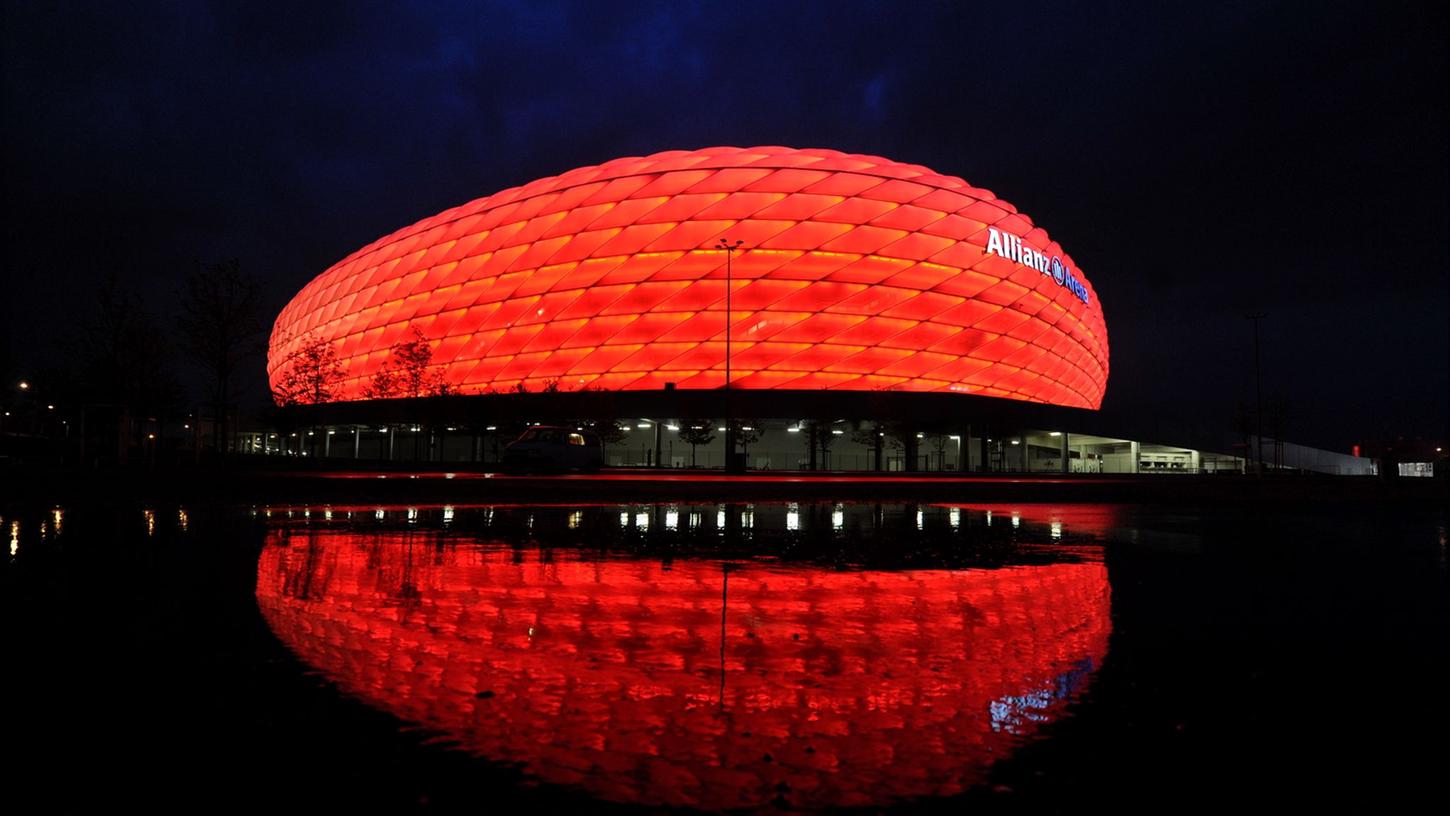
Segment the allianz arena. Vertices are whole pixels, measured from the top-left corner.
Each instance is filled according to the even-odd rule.
[[[1086,277],[1059,244],[1016,207],[959,178],[883,158],[818,149],[720,147],[620,159],[512,188],[437,214],[362,247],[321,274],[292,299],[277,318],[269,344],[268,373],[274,389],[286,378],[302,346],[324,340],[336,353],[341,377],[326,399],[356,402],[399,341],[420,336],[430,343],[434,375],[453,393],[710,390],[724,386],[728,359],[732,390],[937,392],[975,395],[1090,409],[1101,407],[1109,371],[1109,348],[1102,307]],[[728,264],[720,241],[742,242]]]
[[[670,151],[570,170],[446,210],[360,248],[312,280],[282,309],[269,340],[268,377],[282,410],[239,441],[241,452],[382,462],[417,461],[498,464],[501,450],[531,424],[590,426],[605,440],[604,464],[615,466],[795,470],[1077,473],[1094,474],[1247,472],[1251,455],[1269,445],[1276,453],[1256,466],[1329,473],[1372,473],[1370,460],[1207,429],[1154,427],[1186,444],[1148,443],[1101,411],[1109,374],[1109,348],[1102,303],[1080,267],[1049,234],[1011,204],[957,177],[875,156],[777,146]],[[396,378],[405,369],[411,386],[399,389]]]

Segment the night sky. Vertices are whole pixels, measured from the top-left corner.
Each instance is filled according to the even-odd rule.
[[[1447,256],[1447,31],[1443,4],[1234,3],[1117,5],[760,3],[406,3],[188,3],[7,3],[3,11],[4,284],[0,299],[10,369],[56,365],[65,337],[110,273],[138,289],[167,322],[182,278],[196,263],[234,257],[269,284],[274,313],[315,274],[372,239],[450,206],[581,165],[682,147],[777,144],[876,154],[961,176],[1017,205],[1058,238],[1096,288],[1107,316],[1112,368],[1104,411],[1132,422],[1182,422],[1232,429],[1236,404],[1253,400],[1251,311],[1263,311],[1265,392],[1287,403],[1289,439],[1339,449],[1382,434],[1445,435],[1450,363],[1450,260]],[[260,359],[251,385],[261,394]]]

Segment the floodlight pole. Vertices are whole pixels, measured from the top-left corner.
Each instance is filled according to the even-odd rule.
[[[725,325],[725,403],[726,423],[725,440],[727,455],[725,466],[727,472],[736,472],[735,464],[735,430],[733,424],[733,408],[731,396],[732,387],[731,380],[731,327],[732,267],[733,253],[741,247],[743,240],[737,240],[732,243],[722,237],[714,249],[725,251],[727,259]]]
[[[1262,447],[1263,421],[1262,382],[1261,377],[1259,321],[1267,316],[1267,313],[1249,313],[1245,317],[1253,322],[1254,330],[1254,349],[1256,392],[1256,420],[1257,424],[1256,443],[1257,474],[1262,477],[1264,464]]]

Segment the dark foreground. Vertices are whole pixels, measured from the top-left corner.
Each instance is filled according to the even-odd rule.
[[[224,807],[341,811],[550,809],[890,807],[929,811],[1060,812],[1370,805],[1391,810],[1439,793],[1446,708],[1441,690],[1450,635],[1446,516],[1441,508],[1374,506],[1152,508],[1125,504],[915,503],[608,504],[575,500],[577,505],[515,506],[128,503],[0,508],[10,549],[0,570],[6,638],[7,800],[52,812],[136,805],[163,812]],[[633,694],[609,696],[590,677],[617,677]],[[822,763],[851,771],[851,786]],[[459,597],[479,607],[458,618]],[[791,700],[819,707],[805,718]]]

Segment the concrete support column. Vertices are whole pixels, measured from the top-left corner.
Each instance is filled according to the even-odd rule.
[[[360,444],[361,426],[355,426],[354,431],[354,459],[360,459]]]
[[[1062,432],[1060,439],[1061,466],[1060,471],[1064,474],[1070,473],[1070,458],[1069,435],[1067,432]]]
[[[388,461],[392,461],[394,456],[394,449],[395,427],[390,425],[387,430],[388,436],[388,440],[387,457]]]
[[[903,470],[907,472],[915,472],[918,468],[917,458],[919,447],[915,431],[909,428],[905,434],[903,450],[904,450],[904,459]]]
[[[324,458],[330,457],[330,442],[333,430],[329,428],[323,428],[324,440],[324,447],[323,454]]]
[[[654,466],[657,468],[662,467],[662,460],[661,456],[662,450],[662,423],[657,419],[653,424],[654,434],[654,450],[653,454]]]
[[[1135,474],[1140,473],[1140,462],[1141,454],[1140,443],[1137,441],[1130,441],[1130,461],[1129,472]]]

